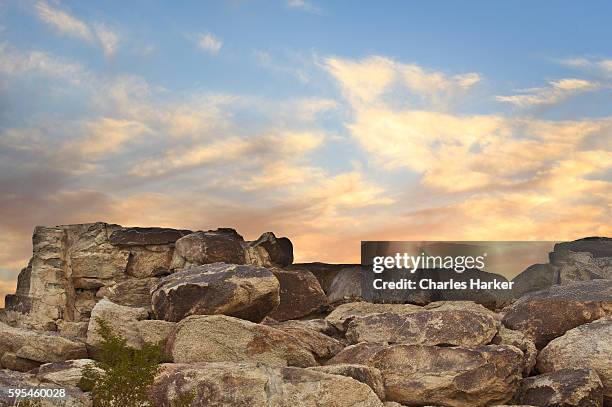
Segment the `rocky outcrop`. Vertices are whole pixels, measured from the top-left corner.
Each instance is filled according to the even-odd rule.
[[[270,367],[262,365],[240,363],[236,364],[222,362],[191,365],[175,364],[164,365],[150,391],[154,406],[164,407],[170,405],[172,400],[180,394],[195,394],[194,405],[205,406],[234,406],[305,407],[315,406],[338,407],[383,407],[382,403],[369,386],[349,377],[292,367]]]
[[[252,321],[259,322],[279,304],[279,282],[272,272],[265,268],[251,265],[240,265],[220,263],[214,263],[187,269],[163,278],[152,290],[152,308],[157,318],[176,322],[190,315],[202,315],[223,314]]]
[[[466,302],[450,303],[431,303],[427,307],[407,313],[399,313],[388,312],[353,318],[348,325],[346,336],[351,343],[370,342],[389,344],[400,343],[418,345],[451,345],[474,346],[488,344],[496,334],[500,324],[495,314],[484,307],[477,304]]]
[[[271,270],[280,283],[280,303],[268,316],[279,321],[283,321],[300,318],[318,312],[322,311],[327,304],[327,298],[318,281],[312,273],[306,270],[293,270],[289,271],[276,268]]]
[[[539,350],[553,339],[562,335],[568,330],[603,317],[612,313],[612,280],[594,280],[564,285],[559,285],[543,290],[528,294],[521,298],[504,310],[503,324],[510,329],[519,330],[534,341]]]
[[[352,353],[353,363],[364,364],[378,368],[383,375],[387,400],[398,402],[407,405],[439,405],[463,407],[476,406],[485,406],[509,401],[517,389],[523,367],[522,353],[514,346],[492,345],[477,347],[446,347],[411,345],[395,345],[367,349],[357,352],[355,348]]]
[[[87,357],[87,351],[84,343],[66,338],[60,336],[56,334],[40,332],[16,328],[0,323],[0,356],[10,352],[15,357],[35,362],[41,363],[56,362]]]
[[[521,381],[518,392],[515,397],[515,402],[537,406],[552,407],[599,407],[603,406],[603,400],[602,383],[595,371],[588,369],[562,369],[554,372],[526,378]]]
[[[612,402],[612,340],[612,317],[607,317],[590,323],[582,325],[567,332],[562,336],[550,342],[540,353],[537,360],[537,370],[543,373],[554,372],[565,368],[582,369],[589,368],[596,371],[603,384],[604,404]]]
[[[291,366],[306,367],[318,365],[312,353],[303,347],[296,338],[278,329],[223,315],[211,316],[190,316],[179,322],[168,340],[167,350],[175,363],[224,362],[259,362],[273,366]]]

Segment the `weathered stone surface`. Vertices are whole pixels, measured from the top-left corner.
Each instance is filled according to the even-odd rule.
[[[186,268],[199,265],[221,262],[235,264],[246,264],[244,245],[246,245],[244,240],[235,230],[226,228],[221,228],[216,230],[207,232],[199,231],[185,236],[179,239],[175,243],[175,249],[171,265],[172,269]]]
[[[512,279],[513,285],[512,295],[516,298],[518,298],[527,293],[544,289],[559,283],[558,268],[551,264],[547,263],[548,264],[535,264],[530,266],[522,272]]]
[[[522,351],[524,363],[523,375],[528,376],[531,372],[536,364],[537,350],[533,341],[525,336],[522,332],[513,330],[506,328],[502,325],[496,335],[491,342],[492,344],[503,345],[511,345],[516,347]]]
[[[311,324],[306,321],[299,321],[294,320],[277,323],[265,324],[282,331],[294,337],[300,345],[311,352],[316,358],[320,362],[327,360],[342,350],[344,346],[339,340],[331,337],[323,333]]]
[[[134,308],[115,304],[108,300],[103,299],[97,303],[92,312],[91,318],[89,322],[87,334],[87,345],[94,349],[99,347],[103,340],[98,331],[99,327],[98,319],[105,321],[113,333],[120,335],[126,339],[127,345],[136,348],[142,347],[142,341],[139,330],[137,325],[137,321],[148,318],[148,311],[144,308]]]
[[[221,314],[232,316],[252,321],[259,322],[279,304],[279,281],[268,269],[250,265],[242,265],[215,263],[192,268],[172,274],[161,279],[159,283],[152,291],[152,307],[157,318],[176,322],[190,315]]]
[[[562,336],[551,341],[540,353],[537,360],[537,370],[543,373],[548,373],[567,368],[589,368],[596,371],[603,384],[604,404],[612,402],[612,317],[606,317],[570,330]]]
[[[508,328],[521,331],[528,337],[533,339],[538,349],[542,348],[553,339],[562,335],[567,331],[575,327],[600,318],[612,313],[612,280],[594,280],[559,286],[555,286],[526,295],[504,310],[505,314],[502,322]]]
[[[333,310],[325,319],[339,329],[345,331],[348,327],[347,320],[358,317],[364,317],[370,315],[389,312],[400,315],[409,314],[423,309],[422,307],[410,304],[377,304],[365,302],[354,302],[340,305]]]
[[[23,373],[7,370],[0,370],[0,389],[18,388],[37,389],[35,388],[54,389],[64,389],[66,392],[66,397],[62,399],[52,398],[44,399],[36,399],[41,403],[36,406],[43,407],[91,407],[92,403],[90,397],[79,389],[74,387],[60,386],[47,382],[40,382],[34,374]],[[9,397],[8,391],[0,391],[0,407],[15,406],[22,399],[17,400],[13,397]]]
[[[143,344],[158,344],[163,341],[165,342],[177,324],[172,322],[157,320],[141,320],[136,322],[136,326],[138,330],[140,338]]]
[[[289,271],[276,268],[270,269],[278,280],[280,285],[280,303],[268,316],[279,321],[283,321],[300,318],[322,310],[327,304],[327,298],[318,281],[312,273],[306,270],[293,270]]]
[[[399,314],[388,312],[353,318],[348,325],[346,336],[351,343],[372,342],[387,344],[399,343],[429,345],[451,345],[474,346],[488,344],[496,334],[500,324],[496,315],[481,305],[467,302],[448,302],[444,303],[433,303],[428,306],[410,313]]]
[[[330,303],[349,301],[358,301],[362,299],[362,294],[361,279],[363,274],[367,272],[361,265],[347,264],[305,263],[300,264],[294,264],[285,268],[289,270],[307,270],[313,273],[319,281],[321,286],[326,294]]]
[[[594,257],[593,254],[586,252],[570,252],[565,255],[563,262],[558,265],[559,273],[559,284],[570,284],[577,281],[588,281],[596,279],[612,279],[612,257]]]
[[[94,369],[101,372],[98,368],[93,365],[94,361],[90,359],[77,359],[63,362],[45,364],[39,367],[36,372],[36,377],[43,382],[50,382],[62,386],[69,386],[76,387],[82,377],[85,366],[92,365]]]
[[[292,264],[293,260],[293,246],[290,240],[285,237],[278,238],[271,232],[265,232],[258,239],[249,243],[249,247],[254,248],[263,247],[267,253],[272,264],[282,267]]]
[[[193,365],[169,364],[163,366],[163,370],[158,376],[150,391],[153,406],[160,407],[170,405],[170,401],[178,395],[194,391],[195,395],[194,405],[209,406],[246,406],[289,407],[383,407],[382,403],[369,386],[352,378],[292,367],[270,367],[261,365],[226,363],[208,363]]]
[[[380,400],[385,400],[384,381],[380,370],[370,366],[355,364],[334,364],[334,365],[310,367],[309,369],[329,374],[333,374],[350,377],[360,382],[367,384],[376,394]]]
[[[170,268],[174,250],[172,246],[168,245],[166,246],[147,246],[143,247],[135,246],[131,246],[125,250],[129,253],[128,262],[126,268],[126,274],[136,278],[143,278],[167,275],[171,273]]]
[[[151,308],[151,290],[158,284],[160,279],[156,277],[150,277],[152,278],[136,279],[131,279],[102,288],[95,294],[98,299],[105,298],[114,303],[121,305],[133,307]]]
[[[596,372],[589,369],[562,369],[555,372],[544,374],[538,376],[525,378],[520,382],[520,386],[515,398],[516,402],[538,406],[553,407],[601,407],[603,403],[602,383]]]
[[[182,230],[166,228],[152,227],[125,227],[113,231],[109,238],[109,243],[113,245],[134,246],[161,245],[173,244],[182,237],[192,233],[190,230]]]
[[[6,352],[0,359],[0,367],[11,370],[23,372],[28,372],[31,370],[36,368],[42,364],[29,359],[21,358],[10,352]]]
[[[86,357],[87,351],[83,343],[68,339],[55,334],[34,331],[11,327],[0,323],[0,353],[9,352],[20,358],[27,359],[37,362],[55,362]]]
[[[564,242],[555,244],[554,251],[549,255],[551,263],[559,264],[566,260],[570,252],[583,252],[590,253],[594,258],[605,257],[612,257],[612,238],[604,237],[589,237],[569,242]]]
[[[261,362],[269,365],[282,366],[286,365],[304,367],[317,365],[313,354],[302,346],[296,338],[284,332],[274,328],[231,317],[220,315],[211,316],[190,316],[179,322],[168,340],[167,347],[168,352],[176,363],[216,362],[226,361],[237,362]]]
[[[62,336],[69,337],[81,338],[85,338],[87,334],[88,322],[71,322],[60,320],[57,324],[58,333]]]
[[[383,374],[387,400],[394,401],[407,405],[438,405],[464,407],[475,406],[485,406],[509,401],[517,388],[523,367],[522,354],[516,347],[503,345],[491,345],[475,347],[445,347],[414,345],[402,345],[384,346],[377,344],[362,343],[347,348],[330,360],[327,365],[338,363],[357,363],[377,367]]]

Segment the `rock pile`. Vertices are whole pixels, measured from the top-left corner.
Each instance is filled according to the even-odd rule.
[[[449,406],[460,407],[516,405],[547,406],[606,406],[612,401],[612,239],[592,238],[557,245],[547,265],[534,265],[515,278],[520,296],[502,309],[469,301],[421,299],[413,304],[376,304],[362,301],[360,281],[364,271],[359,265],[293,264],[293,248],[290,241],[265,232],[258,240],[246,241],[234,229],[195,232],[162,228],[128,228],[102,223],[35,228],[32,259],[20,274],[16,293],[8,296],[0,321],[0,388],[25,386],[68,389],[63,406],[91,406],[89,395],[76,388],[84,367],[98,356],[100,341],[96,328],[101,320],[126,339],[128,345],[137,348],[164,340],[167,359],[149,392],[154,406],[169,406],[178,395],[193,392],[197,406],[327,406],[332,407]],[[0,407],[15,401],[0,393]]]

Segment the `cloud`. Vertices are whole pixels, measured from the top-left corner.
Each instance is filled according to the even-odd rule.
[[[576,58],[571,58],[561,59],[556,62],[568,67],[578,69],[592,71],[597,73],[602,74],[607,77],[612,77],[612,59],[597,59],[589,58],[580,57]]]
[[[113,31],[105,25],[101,23],[95,23],[92,25],[78,19],[65,11],[53,7],[44,1],[38,1],[35,6],[36,13],[40,20],[51,26],[61,34],[73,37],[89,43],[96,43],[100,45],[106,57],[111,57],[116,53],[119,42],[119,36],[117,32]]]
[[[212,34],[208,33],[204,34],[205,33],[201,33],[197,35],[197,43],[200,48],[209,54],[214,55],[218,53],[222,47],[223,44],[222,41]]]
[[[287,0],[286,3],[289,8],[296,9],[307,12],[315,14],[319,14],[321,12],[320,8],[314,5],[310,2],[305,0]]]
[[[526,107],[557,104],[577,94],[596,90],[600,88],[598,84],[587,80],[570,78],[550,82],[548,87],[525,89],[521,94],[506,96],[496,96],[495,99],[500,102],[509,103],[521,107]]]

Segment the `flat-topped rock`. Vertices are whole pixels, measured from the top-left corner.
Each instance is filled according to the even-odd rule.
[[[113,231],[109,237],[109,243],[113,245],[134,246],[161,245],[173,244],[182,237],[192,233],[190,230],[153,227],[124,227]]]

